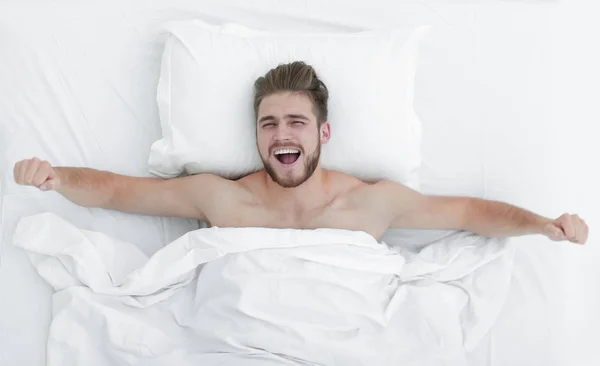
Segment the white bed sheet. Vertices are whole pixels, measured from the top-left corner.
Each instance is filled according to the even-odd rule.
[[[24,215],[50,211],[58,213],[80,227],[97,230],[137,244],[147,254],[197,226],[193,221],[128,215],[114,212],[76,207],[54,193],[45,194],[13,184],[11,170],[14,161],[36,155],[58,165],[79,165],[139,176],[147,175],[146,162],[150,144],[157,139],[160,132],[155,100],[161,49],[159,26],[163,21],[199,17],[209,21],[241,21],[253,27],[348,30],[394,25],[434,24],[441,26],[468,24],[477,28],[474,10],[465,5],[455,8],[427,2],[343,1],[291,1],[287,2],[253,1],[251,10],[243,1],[217,1],[198,4],[194,1],[107,1],[83,4],[76,1],[12,1],[0,4],[0,234],[2,240],[0,244],[0,365],[43,365],[50,308],[50,290],[36,274],[23,253],[10,245],[14,224]],[[480,77],[486,77],[485,61],[474,57],[484,46],[474,30],[467,27],[456,32],[441,32],[438,41],[425,52],[417,92],[417,107],[424,124],[424,152],[423,187],[425,191],[504,199],[552,214],[555,208],[532,198],[555,193],[548,184],[536,195],[530,195],[535,188],[520,186],[510,165],[489,152],[506,150],[501,141],[491,138],[500,131],[482,121],[486,116],[470,110],[463,99],[452,99],[452,85],[467,84],[464,95],[480,94],[491,108],[495,102]],[[561,269],[574,250],[566,246],[549,246],[542,238],[518,238],[517,261],[509,299],[498,323],[472,356],[472,365],[566,365],[569,355],[563,352],[562,342],[568,335],[565,308],[568,297],[568,284]],[[397,231],[394,240],[402,244],[402,235],[408,235],[406,246],[426,242],[437,232],[408,233]],[[538,183],[546,179],[533,170],[527,170],[526,161],[513,168]],[[447,94],[435,94],[432,90],[438,87],[450,89]],[[532,132],[520,130],[523,140]],[[453,46],[465,52],[448,52]],[[520,37],[533,37],[533,33],[523,33]],[[506,35],[515,38],[515,31]]]
[[[467,233],[456,233],[438,240],[416,255],[401,248],[390,249],[363,232],[330,229],[308,230],[249,228],[210,228],[190,232],[147,258],[133,245],[96,232],[83,231],[54,214],[44,213],[20,221],[13,244],[23,248],[42,277],[58,291],[53,297],[53,315],[48,344],[48,363],[53,366],[146,364],[159,365],[251,365],[260,357],[267,364],[314,365],[467,365],[465,350],[471,350],[494,324],[508,289],[512,271],[514,247],[504,239],[484,238]]]

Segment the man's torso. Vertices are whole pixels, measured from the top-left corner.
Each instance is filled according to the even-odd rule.
[[[210,225],[220,227],[258,227],[307,229],[328,228],[363,231],[378,239],[388,227],[389,222],[378,216],[377,212],[370,210],[367,202],[372,185],[345,174],[334,172],[327,172],[329,176],[325,189],[315,197],[316,204],[311,209],[294,211],[281,209],[281,202],[276,206],[269,197],[263,175],[259,172],[248,176],[236,181],[225,192],[217,205],[213,205],[205,214]]]

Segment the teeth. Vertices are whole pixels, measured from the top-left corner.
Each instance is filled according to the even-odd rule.
[[[274,152],[275,155],[286,154],[292,154],[299,153],[299,150],[295,149],[279,149]]]

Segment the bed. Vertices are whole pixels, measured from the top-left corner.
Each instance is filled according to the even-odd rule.
[[[445,4],[426,1],[335,1],[247,2],[237,1],[114,1],[92,2],[40,1],[8,1],[0,5],[0,243],[0,365],[45,365],[48,327],[52,314],[51,289],[40,277],[23,251],[10,244],[19,218],[43,212],[54,212],[79,227],[104,233],[136,245],[147,256],[201,225],[193,220],[128,215],[110,211],[76,207],[61,197],[17,186],[12,180],[12,166],[16,161],[33,156],[43,157],[56,165],[85,166],[136,176],[148,176],[148,150],[161,133],[155,98],[164,40],[159,27],[166,21],[198,18],[214,22],[238,22],[259,28],[345,31],[402,25],[434,24],[437,30],[422,44],[417,79],[415,105],[423,124],[423,162],[420,172],[423,193],[465,195],[507,201],[557,218],[563,211],[577,211],[590,222],[590,249],[552,243],[538,236],[509,239],[515,250],[509,290],[496,323],[468,355],[469,365],[595,365],[599,360],[592,347],[600,319],[594,308],[597,272],[591,259],[596,257],[594,225],[598,217],[584,192],[593,193],[593,176],[571,181],[563,174],[555,174],[555,162],[564,163],[593,144],[590,136],[571,148],[562,144],[566,133],[555,116],[564,111],[545,108],[556,96],[549,76],[557,66],[542,62],[556,50],[551,47],[557,13],[567,14],[555,4],[499,4],[485,1],[485,7],[461,2]],[[396,230],[388,232],[383,240],[405,247],[418,247],[450,233]],[[541,120],[551,125],[540,134]],[[507,56],[519,51],[520,59]]]

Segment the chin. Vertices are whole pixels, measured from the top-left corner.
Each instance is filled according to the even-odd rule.
[[[284,188],[295,188],[299,186],[304,183],[304,180],[291,180],[287,179],[289,180],[279,180],[275,182],[280,186]]]
[[[271,180],[280,186],[286,188],[293,188],[298,186],[302,184],[306,179],[305,174],[304,167],[300,166],[297,166],[292,169],[283,169],[279,167],[275,164],[271,165],[269,164],[265,164],[265,169]]]
[[[317,158],[309,159],[302,159],[302,153],[297,161],[288,165],[283,163],[273,156],[271,158],[265,159],[263,157],[263,164],[266,172],[270,177],[273,182],[284,188],[294,188],[300,186],[310,178],[314,172],[318,162],[318,154]]]
[[[308,179],[302,174],[288,174],[291,172],[286,172],[282,174],[281,172],[276,172],[275,177],[272,177],[274,182],[281,186],[285,188],[293,188],[298,186],[305,182]]]

